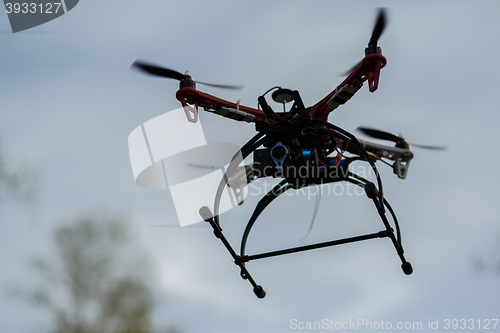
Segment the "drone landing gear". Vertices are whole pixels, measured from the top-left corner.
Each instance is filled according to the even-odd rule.
[[[317,138],[330,137],[332,142],[338,139],[353,147],[356,152],[370,164],[377,178],[378,187],[367,180],[347,170],[347,175],[342,172],[338,175],[329,176],[321,173],[314,173],[318,176],[304,178],[295,176],[285,178],[261,199],[254,211],[245,229],[241,243],[241,252],[238,256],[223,234],[219,221],[219,206],[223,191],[230,177],[234,174],[241,160],[235,155],[226,170],[225,175],[220,183],[215,196],[214,214],[205,206],[200,209],[200,216],[212,226],[215,236],[220,239],[241,270],[241,277],[248,280],[253,285],[255,295],[260,298],[265,297],[265,293],[261,286],[257,285],[245,267],[245,263],[254,260],[355,242],[376,238],[390,238],[402,262],[402,268],[405,274],[411,274],[413,270],[410,263],[404,258],[398,221],[391,207],[383,195],[382,183],[374,162],[366,151],[354,136],[339,127],[319,119],[311,119],[311,115],[305,108],[297,91],[293,91],[295,103],[291,110],[284,117],[279,117],[267,104],[263,95],[258,100],[266,116],[266,121],[256,122],[256,128],[259,133],[242,147],[241,154],[243,159],[262,145],[267,148],[271,147],[281,147],[280,142],[291,138],[300,137],[306,147],[322,147],[322,141]],[[246,242],[251,229],[258,217],[267,206],[280,195],[289,189],[334,182],[345,181],[364,188],[367,195],[374,203],[386,229],[374,233],[274,251],[250,255],[245,254]],[[273,157],[273,148],[268,153],[277,161],[276,168],[284,169],[282,157],[288,155],[288,150]],[[304,165],[298,167],[307,167],[311,159],[309,155],[302,154],[302,158],[296,157],[296,162],[304,161]],[[392,216],[396,230],[396,234],[389,223],[385,214],[386,207]],[[325,164],[328,171],[334,170],[331,165]],[[276,161],[263,164],[271,167]],[[303,148],[300,140],[297,148]]]
[[[365,192],[369,198],[373,201],[384,224],[388,233],[387,237],[391,238],[394,246],[402,262],[402,269],[405,274],[408,275],[412,274],[413,270],[411,263],[406,260],[403,254],[404,252],[401,242],[398,223],[392,210],[389,205],[385,202],[393,216],[397,229],[398,237],[396,237],[392,229],[389,224],[382,207],[377,199],[378,195],[378,191],[374,184],[368,181],[364,186]]]
[[[215,221],[212,213],[209,208],[205,206],[200,209],[200,214],[204,220],[212,226],[215,236],[220,239],[233,258],[236,265],[240,266],[241,272],[240,274],[243,279],[247,279],[252,284],[254,292],[258,298],[264,298],[266,294],[262,287],[255,282],[246,268],[245,263],[253,260],[300,252],[315,249],[350,243],[376,238],[390,238],[401,260],[403,272],[407,275],[412,274],[413,270],[412,266],[404,257],[404,251],[401,242],[399,226],[395,215],[389,203],[384,199],[384,204],[388,209],[393,217],[396,228],[396,235],[390,225],[385,214],[383,207],[378,200],[378,191],[374,184],[354,174],[350,173],[349,177],[347,181],[364,188],[368,198],[372,199],[385,226],[385,230],[374,233],[307,245],[274,251],[251,255],[245,255],[245,249],[246,243],[250,230],[260,214],[272,201],[289,189],[293,187],[284,180],[277,185],[264,196],[258,204],[248,223],[244,232],[241,244],[241,254],[238,256],[223,234],[220,225]]]
[[[199,212],[203,219],[211,225],[214,231],[214,235],[221,240],[235,261],[235,263],[240,267],[241,271],[241,275],[243,279],[248,279],[254,288],[253,290],[258,298],[264,298],[266,294],[263,288],[255,282],[247,270],[240,258],[235,252],[225,237],[222,233],[222,230],[218,224],[214,220],[213,215],[209,208],[205,206],[200,208]]]

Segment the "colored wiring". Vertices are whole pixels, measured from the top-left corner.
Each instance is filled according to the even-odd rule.
[[[380,161],[387,165],[392,167],[392,165],[386,161],[381,159],[380,160]]]
[[[280,86],[276,86],[272,88],[271,88],[265,92],[262,96],[264,96],[273,90],[277,89],[281,89],[281,87]],[[258,110],[262,110],[260,109],[260,105],[258,102],[257,104]]]
[[[346,145],[344,149],[342,151],[342,145],[343,141],[342,140],[338,140],[341,142],[339,146],[337,146],[337,150],[340,154],[344,155],[343,154],[346,152],[349,145],[350,144],[346,142]],[[340,152],[338,149],[340,146]]]

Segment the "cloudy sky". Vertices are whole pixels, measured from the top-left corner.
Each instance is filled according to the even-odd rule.
[[[0,207],[0,288],[0,331],[5,332],[37,332],[49,322],[38,310],[12,297],[11,291],[36,281],[28,261],[38,255],[50,253],[52,227],[85,214],[119,215],[128,219],[155,263],[158,288],[155,322],[159,327],[174,324],[186,332],[292,332],[291,319],[298,322],[363,320],[373,322],[422,322],[426,332],[430,320],[444,327],[447,319],[465,319],[483,325],[487,319],[499,318],[500,274],[495,273],[500,255],[500,227],[498,221],[499,184],[496,129],[499,123],[498,100],[500,5],[497,1],[211,1],[115,1],[82,0],[72,11],[55,20],[25,32],[12,34],[6,13],[0,15],[0,36],[2,55],[0,66],[0,131],[3,153],[12,167],[36,176],[36,197],[30,202],[4,197]],[[388,61],[381,74],[379,89],[371,94],[365,85],[350,102],[330,115],[329,121],[353,132],[360,124],[403,134],[409,142],[449,146],[443,153],[416,149],[407,179],[399,180],[387,166],[379,165],[386,195],[400,221],[406,256],[415,269],[412,276],[403,275],[397,255],[386,238],[251,262],[247,268],[268,293],[265,299],[256,299],[248,282],[243,280],[228,253],[208,228],[176,228],[178,220],[169,191],[141,189],[134,184],[126,138],[139,124],[180,106],[175,98],[178,82],[148,77],[128,68],[138,57],[181,71],[189,70],[200,81],[246,85],[239,92],[205,88],[205,92],[255,108],[258,96],[277,85],[299,90],[306,105],[311,105],[333,90],[343,79],[342,74],[362,58],[374,23],[377,7],[388,7],[388,27],[379,42]],[[247,244],[250,254],[298,245],[308,228],[316,200],[301,194],[280,198],[260,217]],[[306,242],[315,242],[380,231],[383,227],[372,204],[363,196],[323,196],[315,225]],[[254,126],[209,114],[200,115],[207,140],[232,142],[242,146],[254,133]],[[259,197],[249,196],[243,205],[222,215],[224,232],[235,247]],[[482,271],[474,268],[479,258],[485,263]]]

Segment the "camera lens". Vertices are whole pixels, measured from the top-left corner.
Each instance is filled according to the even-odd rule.
[[[287,151],[285,147],[281,146],[276,146],[271,150],[271,154],[273,158],[278,159],[278,160],[283,158],[286,155]]]

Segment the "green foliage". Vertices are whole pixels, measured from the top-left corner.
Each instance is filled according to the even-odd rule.
[[[46,283],[32,294],[32,300],[51,313],[54,320],[51,333],[151,333],[151,313],[154,307],[154,302],[150,282],[148,261],[143,257],[136,255],[138,251],[131,240],[131,236],[126,224],[118,219],[106,218],[81,218],[71,224],[61,226],[56,229],[54,238],[58,256],[55,267],[41,261],[37,261],[37,268],[47,279]]]

